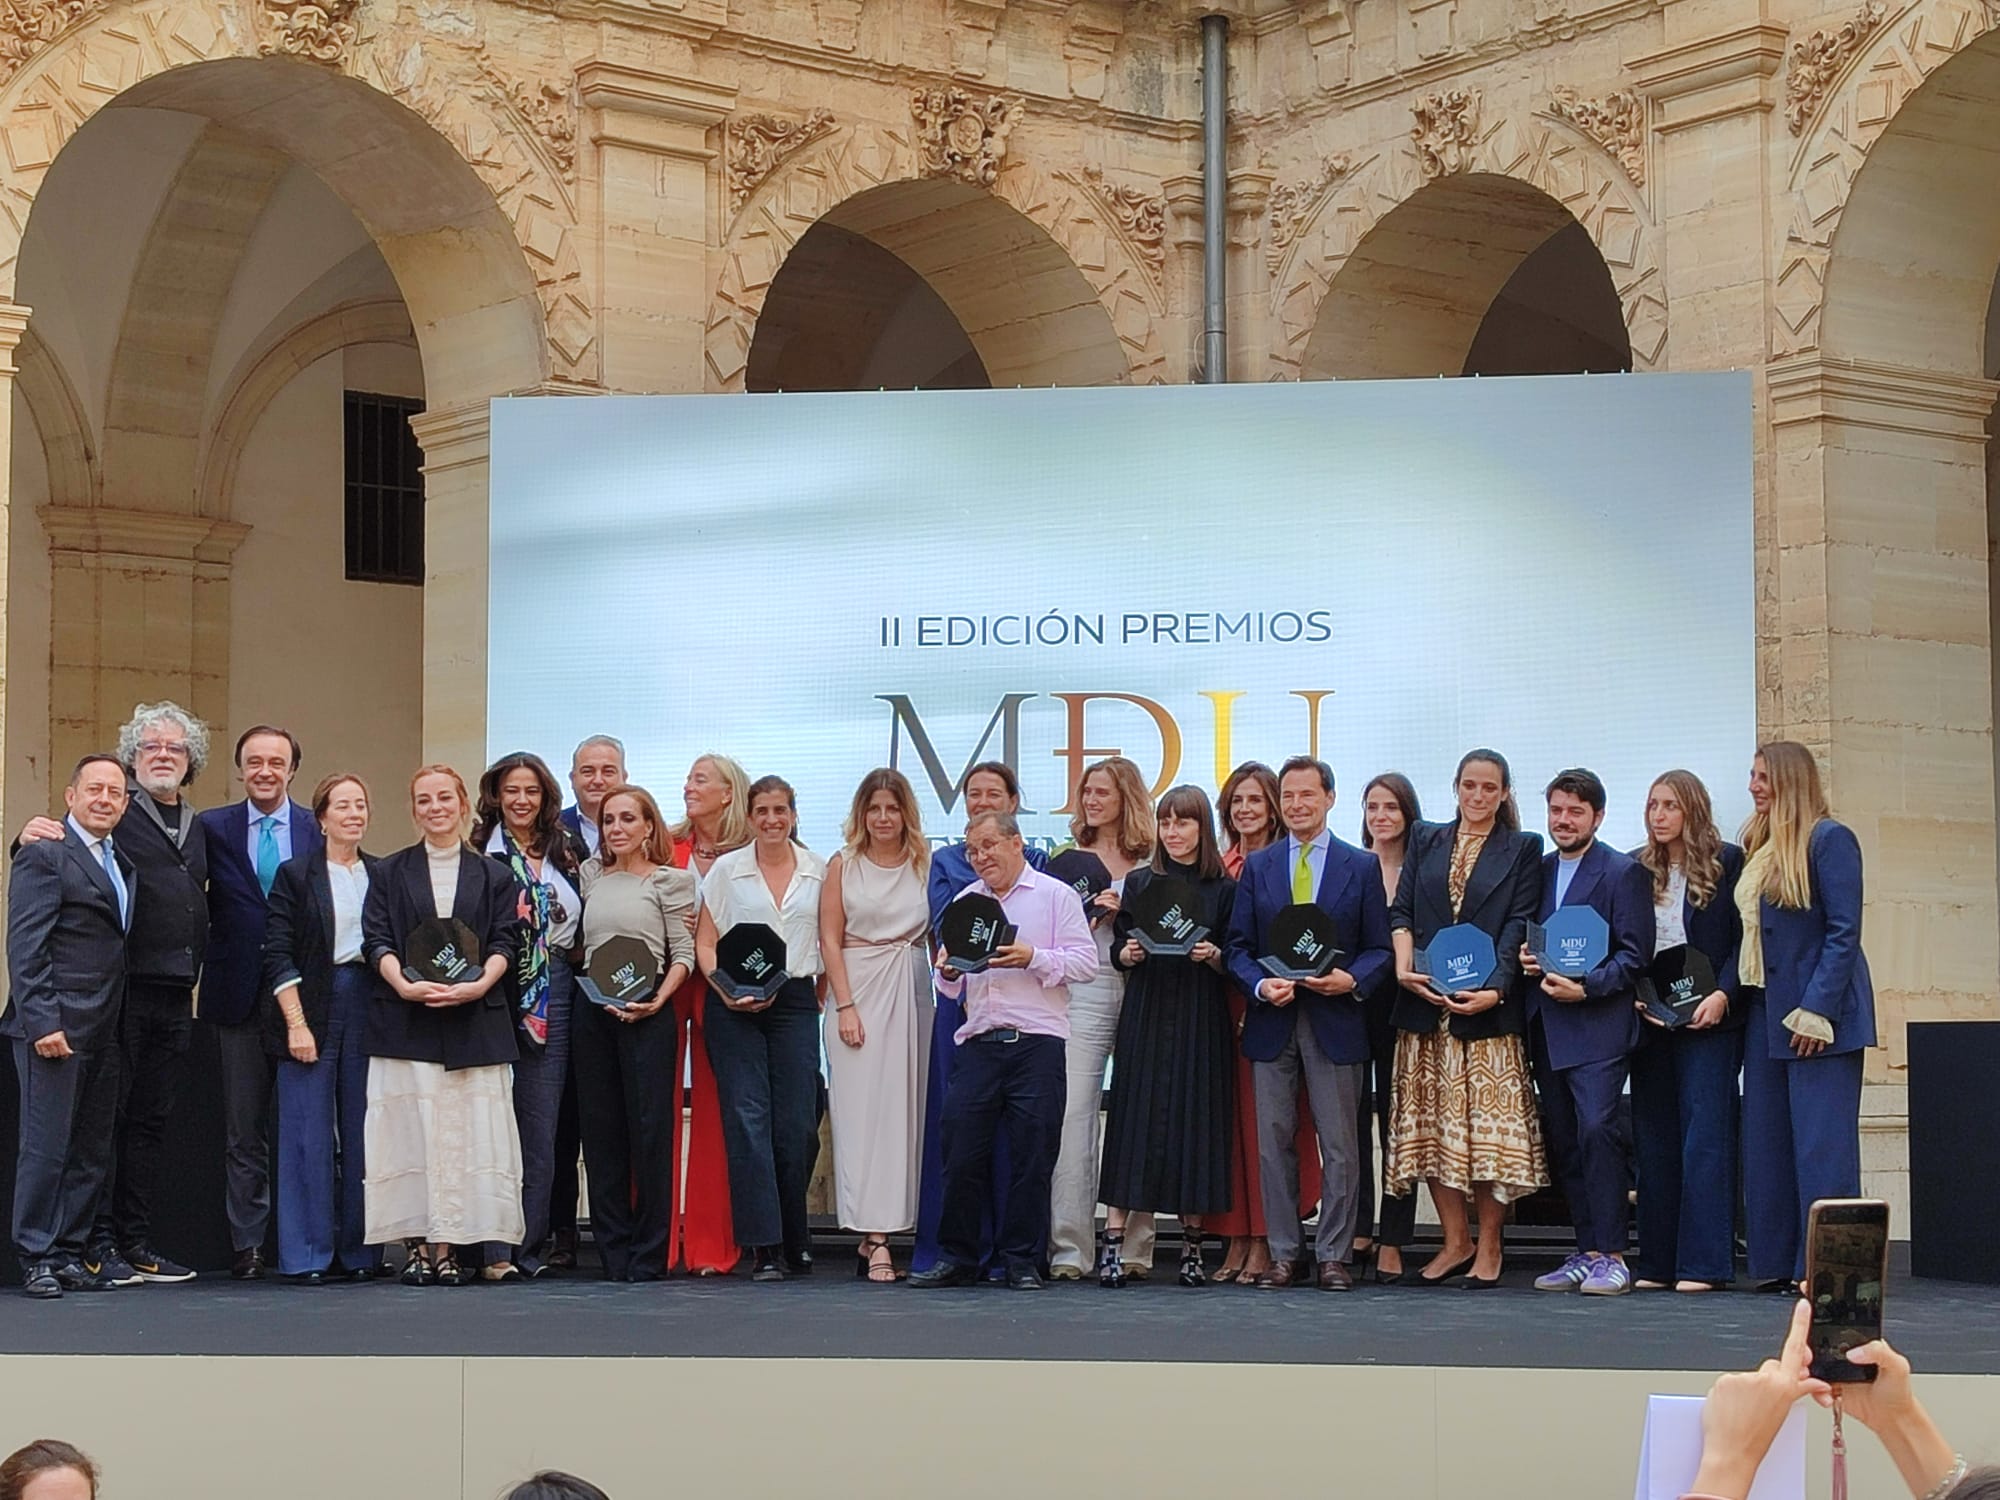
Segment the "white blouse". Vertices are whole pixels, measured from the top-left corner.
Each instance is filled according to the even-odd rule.
[[[785,973],[796,978],[817,978],[823,968],[819,947],[819,904],[825,869],[823,860],[803,846],[794,845],[795,868],[781,903],[774,903],[756,859],[755,843],[718,856],[701,885],[701,903],[709,911],[718,935],[742,922],[762,922],[778,933],[786,947]]]
[[[541,871],[538,883],[548,888],[553,909],[561,912],[561,919],[550,929],[549,942],[551,947],[566,952],[575,947],[581,920],[582,898],[552,859],[545,854],[541,862]],[[495,827],[487,843],[486,852],[503,860],[507,858],[506,833],[504,827]]]
[[[1684,906],[1687,890],[1687,880],[1683,866],[1675,865],[1670,867],[1666,892],[1656,901],[1656,953],[1685,944],[1687,940],[1684,918]]]
[[[337,965],[361,963],[364,955],[362,916],[369,880],[366,865],[358,858],[350,868],[328,858],[327,865],[334,917],[333,962]]]

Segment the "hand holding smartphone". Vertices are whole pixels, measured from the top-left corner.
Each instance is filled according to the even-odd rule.
[[[1886,1281],[1888,1245],[1888,1205],[1880,1199],[1828,1199],[1815,1202],[1809,1209],[1805,1281],[1801,1292],[1813,1306],[1808,1338],[1812,1376],[1834,1384],[1872,1383],[1877,1373],[1875,1366],[1856,1364],[1845,1358],[1848,1352],[1883,1336],[1883,1298]]]

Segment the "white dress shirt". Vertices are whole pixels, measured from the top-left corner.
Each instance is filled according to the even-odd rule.
[[[364,950],[361,918],[369,883],[366,865],[357,857],[351,868],[329,858],[327,865],[334,917],[333,962],[337,965],[363,962]]]
[[[774,903],[756,857],[755,843],[718,856],[701,886],[701,902],[709,911],[718,934],[742,922],[762,922],[778,933],[786,948],[785,972],[792,978],[817,978],[823,968],[819,947],[819,900],[824,877],[824,861],[803,846],[794,845],[795,868],[781,903]]]

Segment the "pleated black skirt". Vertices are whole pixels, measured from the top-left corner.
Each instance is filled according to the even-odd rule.
[[[1122,1209],[1192,1215],[1223,1213],[1231,1207],[1229,1155],[1233,1102],[1235,1040],[1221,974],[1187,959],[1151,956],[1128,974],[1113,1059],[1100,1182],[1100,1200]]]

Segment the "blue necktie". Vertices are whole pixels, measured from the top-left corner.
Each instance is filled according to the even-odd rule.
[[[276,815],[265,815],[260,820],[256,859],[256,872],[263,894],[268,897],[272,888],[281,860],[275,832]]]
[[[109,834],[99,841],[100,857],[116,896],[121,928],[126,925],[128,918],[128,894],[121,874],[116,865],[111,838]]]

